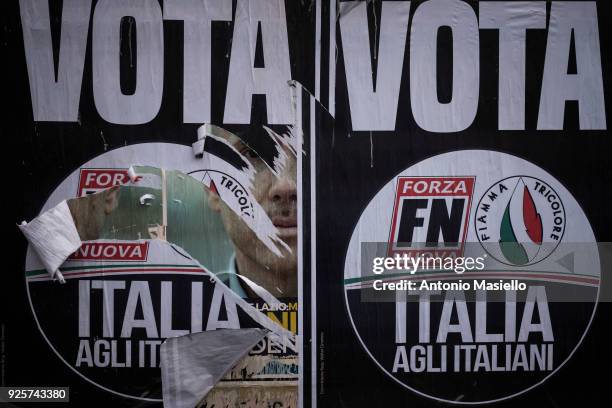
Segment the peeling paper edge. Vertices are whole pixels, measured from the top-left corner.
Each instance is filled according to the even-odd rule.
[[[231,296],[235,303],[241,307],[254,321],[270,331],[269,336],[280,343],[293,351],[297,351],[296,334],[285,328],[267,316],[256,309],[244,299],[239,296],[213,273],[209,271],[186,251],[178,245],[168,242],[175,250],[192,261],[208,275],[211,281],[214,281],[224,291],[223,296]]]
[[[228,200],[219,192],[219,196],[224,202],[238,217],[244,221],[247,225],[256,235],[259,240],[273,253],[279,257],[283,257],[281,249],[285,249],[288,253],[292,252],[291,248],[280,238],[278,229],[274,225],[272,221],[265,211],[254,197],[252,190],[254,178],[256,172],[249,160],[233,146],[224,139],[220,137],[215,136],[213,132],[217,131],[229,137],[233,136],[241,140],[239,137],[224,129],[214,125],[205,124],[198,128],[198,138],[200,139],[192,144],[194,155],[201,158],[205,163],[205,170],[209,170],[212,172],[217,172],[221,171],[228,174],[239,182],[245,188],[254,213],[250,218],[242,215],[238,207]],[[225,145],[242,158],[247,164],[247,169],[242,171],[236,168],[221,157],[215,155],[207,152],[204,149],[207,137]],[[222,166],[214,163],[216,162],[224,163]],[[210,172],[208,176],[212,179]]]
[[[289,131],[281,135],[266,126],[263,126],[270,138],[275,141],[275,146],[277,155],[274,157],[273,168],[266,164],[273,174],[279,179],[281,173],[283,172],[287,165],[288,155],[283,148],[284,147],[288,149],[293,156],[297,156],[297,145],[298,135],[296,135],[297,127],[293,125],[287,125]]]
[[[33,249],[52,278],[56,278],[62,283],[66,283],[59,269],[62,264],[67,260],[69,256],[80,248],[82,243],[73,218],[66,200],[62,200],[59,204],[39,215],[27,224],[24,220],[18,227],[24,235],[26,239]]]
[[[177,362],[180,360],[178,350],[178,343],[195,336],[192,334],[166,339],[160,348],[160,368],[162,371],[162,396],[164,403],[164,407],[169,408],[180,407],[171,403],[179,399],[176,395],[169,396],[170,391],[163,381],[164,377],[168,377],[173,376],[175,380],[179,375],[175,372],[170,370],[169,364],[163,364],[170,359],[170,354]],[[269,330],[265,329],[257,329],[257,335],[250,343],[247,348],[233,358],[231,362],[226,365],[217,378],[212,378],[211,385],[201,384],[206,387],[201,391],[201,395],[193,396],[197,401],[195,405],[198,406],[203,402],[209,393],[227,374],[232,368],[248,355],[251,350],[263,339],[269,334]],[[253,331],[253,328],[243,328],[239,329],[221,329],[213,331],[216,332],[227,330],[238,331]],[[180,387],[172,391],[175,394],[180,395]],[[175,381],[175,385],[179,385],[180,381]],[[208,333],[206,332],[200,332],[194,334]]]

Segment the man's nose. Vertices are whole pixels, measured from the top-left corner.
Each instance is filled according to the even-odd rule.
[[[273,202],[288,201],[297,201],[296,168],[296,161],[294,157],[287,160],[287,165],[274,181],[268,193],[270,198]]]

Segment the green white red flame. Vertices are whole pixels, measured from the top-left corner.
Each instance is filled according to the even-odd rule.
[[[505,209],[500,226],[500,248],[505,258],[512,263],[518,265],[522,265],[529,262],[529,257],[523,244],[518,241],[514,229],[510,211],[512,199],[510,199]],[[543,232],[541,216],[537,211],[533,198],[528,190],[527,186],[524,186],[522,207],[523,223],[526,233],[531,241],[538,245],[542,245]]]

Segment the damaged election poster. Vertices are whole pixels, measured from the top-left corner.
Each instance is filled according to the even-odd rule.
[[[286,183],[288,194],[295,194],[295,154],[289,149],[284,161],[276,163],[278,177],[260,168],[257,176],[244,174],[231,164],[232,160],[240,161],[247,169],[254,170],[250,162],[226,140],[213,134],[216,129],[206,124],[201,130],[202,152],[195,155],[191,147],[162,143],[149,143],[116,149],[87,163],[59,186],[49,199],[50,205],[64,197],[77,196],[66,201],[73,223],[83,243],[62,263],[61,272],[65,284],[59,286],[41,265],[34,241],[26,261],[29,300],[42,334],[59,357],[84,378],[115,393],[148,400],[159,399],[160,346],[165,339],[211,330],[261,326],[276,334],[291,337],[289,330],[296,332],[296,267],[295,232],[286,227],[274,228],[273,221],[286,211],[286,218],[295,217],[295,204],[289,199],[277,202],[275,207],[261,197],[278,183]],[[280,343],[275,337],[267,337],[223,380],[229,383],[246,380],[276,380],[274,368],[283,367],[289,378],[297,374],[297,364],[295,339]],[[129,165],[139,157],[157,157],[160,168]],[[276,274],[267,281],[256,275],[258,265]],[[250,247],[260,263],[250,264],[240,257],[248,256]],[[65,337],[72,327],[78,327],[78,336],[70,343]],[[290,314],[289,307],[293,308],[293,318],[277,318],[276,313]],[[262,306],[254,300],[259,292],[264,292]],[[295,300],[276,304],[276,296]],[[271,215],[268,230],[264,229],[266,218],[264,214]],[[234,143],[241,143],[234,134],[224,133],[225,138],[235,137]],[[181,167],[185,173],[168,169]],[[262,225],[249,224],[250,218]]]
[[[6,6],[10,51],[19,62],[14,73],[15,91],[30,107],[16,112],[10,133],[24,135],[19,152],[21,206],[15,239],[22,247],[15,269],[22,272],[10,278],[10,298],[21,303],[3,325],[3,384],[44,384],[67,387],[69,404],[80,406],[299,406],[303,341],[301,337],[302,247],[307,238],[302,229],[304,140],[301,100],[314,83],[314,67],[304,62],[314,60],[315,13],[309,4],[276,1],[161,2],[53,1],[23,1]]]
[[[16,189],[7,184],[5,197],[17,210],[11,213],[0,332],[0,402],[9,406],[31,405],[193,408],[430,407],[465,405],[563,407],[610,405],[606,362],[612,358],[608,338],[612,241],[610,142],[610,5],[603,1],[345,0],[22,0],[2,2],[6,89],[2,134],[10,140],[11,175],[16,174]]]

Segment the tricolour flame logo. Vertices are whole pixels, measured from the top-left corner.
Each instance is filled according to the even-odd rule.
[[[543,233],[542,222],[540,215],[537,211],[535,204],[527,186],[524,186],[523,197],[523,221],[527,234],[533,243],[541,245]]]
[[[506,259],[514,264],[519,265],[527,264],[530,260],[524,245],[518,241],[513,225],[513,221],[511,215],[511,204],[520,190],[517,188],[505,208],[500,227],[500,248],[502,253]],[[527,235],[534,245],[542,245],[543,231],[541,216],[537,211],[533,198],[526,185],[523,184],[522,195],[522,210],[523,226]]]

